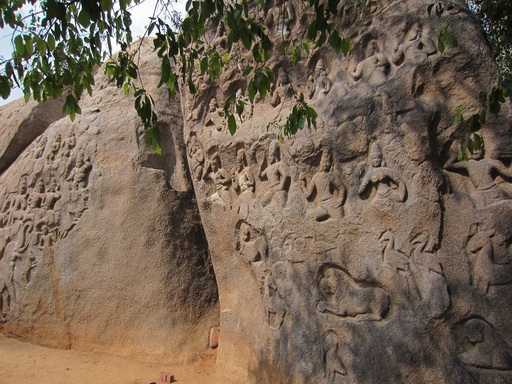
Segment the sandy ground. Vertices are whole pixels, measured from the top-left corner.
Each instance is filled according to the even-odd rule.
[[[156,363],[144,363],[120,357],[70,350],[59,350],[46,348],[6,337],[0,334],[0,384],[23,384],[28,383],[53,384],[141,384],[160,383],[159,378],[161,372],[169,372],[174,375],[176,384],[238,384],[216,374],[214,360],[183,366],[173,366]]]

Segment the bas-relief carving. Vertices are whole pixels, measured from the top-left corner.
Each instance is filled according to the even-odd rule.
[[[481,292],[487,294],[492,286],[512,285],[512,263],[500,264],[495,261],[494,252],[495,246],[494,242],[503,242],[505,239],[500,236],[496,236],[496,230],[487,223],[477,223],[472,226],[471,231],[471,235],[466,245],[466,251],[472,267],[472,280],[473,286]]]
[[[437,49],[435,44],[432,39],[427,36],[423,36],[423,26],[419,23],[414,23],[407,34],[403,43],[399,44],[394,50],[392,60],[395,65],[400,65],[405,63],[409,65],[415,65],[427,59],[428,57],[437,53]]]
[[[323,337],[323,344],[324,374],[324,378],[327,383],[338,383],[341,377],[345,376],[347,372],[341,356],[340,345],[341,342],[339,337],[334,330],[328,330]]]
[[[306,217],[314,218],[318,221],[322,221],[330,218],[335,219],[340,219],[344,216],[343,205],[346,195],[346,190],[341,178],[332,170],[333,166],[332,155],[329,149],[324,149],[321,160],[320,167],[320,171],[313,176],[308,184],[304,176],[301,177],[303,191],[307,200],[314,200],[316,207],[307,210]]]
[[[464,321],[459,325],[460,329],[457,331],[460,333],[458,338],[459,348],[458,358],[463,364],[477,368],[483,369],[508,370],[512,370],[512,350],[496,329],[489,323],[483,319],[477,317],[473,317]]]
[[[283,324],[285,317],[287,308],[286,304],[281,295],[278,288],[276,281],[273,276],[270,274],[265,277],[264,284],[264,297],[266,316],[269,327],[276,330],[279,330]]]
[[[369,190],[375,189],[375,193],[369,195],[373,202],[379,202],[384,200],[402,202],[406,200],[406,186],[399,173],[394,169],[385,166],[381,148],[379,144],[373,143],[370,148],[369,157],[369,168],[362,179],[358,192],[359,196],[365,196],[364,194]]]
[[[271,204],[281,208],[285,208],[288,197],[288,192],[290,184],[290,173],[287,165],[281,155],[281,149],[279,143],[276,141],[272,141],[269,146],[268,156],[266,160],[266,166],[260,172],[260,179],[268,181],[268,189],[261,198],[261,203],[263,207]]]
[[[222,168],[220,156],[216,151],[210,159],[206,172],[207,177],[211,179],[215,188],[215,192],[208,197],[208,201],[213,204],[222,206],[230,209],[232,200],[230,190],[232,183],[231,175],[226,169]]]
[[[336,266],[326,265],[321,272],[318,284],[323,300],[319,301],[317,305],[317,311],[347,319],[378,321],[382,319],[388,311],[390,304],[390,300],[388,294],[380,287],[367,284],[363,285],[355,281],[347,272]]]
[[[20,160],[20,169],[28,173],[19,175],[16,191],[4,194],[1,207],[0,228],[1,232],[0,253],[0,269],[3,270],[0,284],[2,288],[2,322],[16,319],[19,314],[20,300],[24,292],[37,274],[39,262],[46,249],[52,248],[60,239],[64,238],[77,223],[81,215],[88,207],[89,192],[87,188],[92,167],[92,163],[88,155],[82,150],[76,151],[76,138],[73,131],[63,141],[62,134],[58,133],[47,149],[47,137],[40,137]]]
[[[498,202],[512,198],[500,184],[504,182],[503,177],[507,179],[512,178],[512,169],[508,168],[499,160],[491,158],[484,158],[483,149],[476,149],[469,160],[457,162],[446,167],[448,171],[462,171],[467,174],[474,190],[469,193],[478,209]]]
[[[385,54],[381,52],[377,41],[373,40],[368,43],[365,52],[365,59],[359,63],[348,73],[357,81],[361,81],[372,87],[378,87],[386,82],[390,67],[390,63]]]
[[[327,74],[326,68],[325,67],[324,62],[321,58],[317,63],[315,68],[314,73],[309,79],[309,89],[308,96],[310,100],[314,100],[318,98],[326,95],[331,91],[332,83]]]

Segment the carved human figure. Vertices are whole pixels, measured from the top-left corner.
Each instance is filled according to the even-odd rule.
[[[411,242],[415,246],[413,254],[413,261],[411,265],[419,291],[420,297],[427,304],[431,316],[437,318],[443,315],[450,305],[450,299],[447,282],[444,275],[443,269],[435,254],[427,251],[427,245],[429,238],[426,233],[421,233]]]
[[[267,320],[269,327],[277,330],[282,326],[286,313],[286,304],[279,293],[277,285],[275,280],[271,274],[265,277],[264,284],[264,296],[266,315]]]
[[[60,150],[62,141],[62,137],[60,133],[58,134],[57,134],[55,139],[51,146],[49,151],[46,157],[47,162],[51,162],[55,160]]]
[[[330,92],[332,84],[329,78],[328,78],[325,66],[323,60],[318,60],[314,73],[314,75],[310,80],[311,82],[311,86],[308,97],[312,100],[326,94]]]
[[[214,96],[210,101],[207,116],[206,114],[205,125],[207,127],[215,127],[216,130],[220,132],[224,126],[224,114],[221,108],[219,108],[217,100]]]
[[[36,145],[33,150],[32,157],[34,159],[38,159],[42,157],[43,153],[47,143],[47,136],[41,136],[38,140]]]
[[[422,35],[422,25],[419,23],[415,23],[409,31],[404,42],[395,48],[392,59],[393,63],[399,65],[404,62],[408,64],[416,64],[424,60],[437,52],[436,46],[432,39]]]
[[[288,99],[293,95],[293,89],[287,72],[285,68],[281,67],[278,71],[278,76],[276,82],[276,87],[272,94],[272,98],[270,104],[274,107],[276,107]]]
[[[382,288],[375,286],[367,286],[359,284],[347,273],[339,268],[329,266],[323,270],[320,276],[319,287],[322,298],[317,304],[317,309],[319,312],[326,313],[345,318],[353,318],[357,320],[362,320],[377,321],[382,319],[386,314],[389,308],[390,302],[388,294]]]
[[[39,220],[44,213],[43,206],[43,202],[45,195],[45,187],[43,179],[38,179],[34,188],[30,195],[28,202],[30,215],[32,216],[33,220]]]
[[[237,167],[235,171],[235,180],[237,184],[235,188],[239,191],[240,195],[248,195],[250,199],[254,196],[255,180],[254,174],[250,166],[248,166],[246,151],[243,149],[237,150]]]
[[[324,373],[324,379],[329,383],[337,383],[339,379],[337,378],[340,376],[345,376],[347,373],[345,366],[340,355],[339,347],[340,341],[339,336],[332,330],[330,330],[325,333],[323,337],[323,341]]]
[[[384,166],[382,152],[379,144],[375,143],[370,147],[369,157],[370,167],[363,178],[357,193],[360,195],[364,194],[368,187],[373,187],[376,189],[375,200],[392,200],[402,202],[406,200],[406,185],[396,170]]]
[[[356,80],[361,80],[373,87],[377,87],[383,84],[387,79],[387,75],[389,71],[390,64],[386,56],[380,52],[377,41],[373,40],[368,43],[365,54],[366,58],[350,71],[351,76]]]
[[[92,168],[92,165],[88,156],[87,156],[82,152],[80,152],[77,158],[75,166],[72,170],[68,178],[68,180],[72,181],[75,190],[84,189],[87,187],[89,174]]]
[[[288,37],[291,31],[296,20],[296,14],[295,7],[292,1],[286,1],[283,6],[275,6],[270,9],[268,13],[267,17],[265,21],[265,26],[269,29],[277,29],[278,36],[284,37]]]
[[[322,221],[330,218],[335,219],[340,219],[344,216],[343,208],[343,204],[346,194],[346,189],[340,177],[333,170],[332,156],[330,150],[326,148],[323,151],[320,166],[320,171],[313,176],[308,187],[304,176],[302,179],[302,187],[307,200],[315,199],[316,207],[307,211],[305,216],[316,219],[318,221]]]
[[[510,348],[497,332],[492,328],[490,324],[483,320],[478,318],[474,318],[465,322],[463,326],[463,339],[462,343],[463,351],[458,356],[463,364],[485,369],[508,370],[512,369],[512,352]]]
[[[205,170],[205,156],[204,152],[198,143],[196,137],[192,135],[188,149],[188,153],[190,160],[191,167],[194,180],[199,181],[204,177],[203,171]]]
[[[46,192],[42,202],[44,208],[46,212],[46,218],[49,223],[57,224],[59,220],[59,216],[58,212],[60,209],[57,205],[62,196],[62,194],[59,189],[59,185],[57,180],[54,176],[50,181],[50,185],[47,192]]]
[[[28,193],[28,184],[26,176],[22,176],[19,181],[18,190],[17,194],[12,198],[10,208],[10,220],[9,224],[11,224],[15,221],[22,220],[27,209],[30,195]]]
[[[2,283],[3,287],[0,293],[0,323],[5,323],[7,320],[11,307],[11,296],[7,287],[5,283]]]
[[[210,168],[212,172],[212,177],[211,175],[216,191],[213,195],[212,194],[209,198],[212,203],[218,203],[231,207],[231,198],[229,190],[231,186],[232,182],[231,176],[228,171],[222,168],[219,154],[215,153],[212,157],[210,164]]]
[[[66,158],[69,158],[73,149],[75,148],[76,144],[76,139],[74,131],[72,130],[69,137],[68,137],[63,141],[61,151],[61,155]]]
[[[57,238],[55,230],[51,231],[47,224],[43,223],[40,225],[40,229],[35,232],[35,240],[34,244],[38,246],[41,250],[47,247],[51,247],[56,242]]]
[[[447,169],[456,171],[461,170],[467,173],[475,189],[470,195],[478,209],[505,199],[510,199],[510,197],[505,191],[501,189],[496,179],[498,175],[508,178],[512,178],[512,169],[505,167],[501,161],[495,159],[483,157],[484,153],[482,148],[475,150],[469,160],[457,162],[448,166]]]
[[[249,264],[256,262],[262,261],[266,261],[268,256],[268,244],[266,239],[264,235],[260,235],[254,236],[250,226],[246,223],[242,223],[240,227],[240,253],[245,259]]]
[[[473,285],[484,293],[488,293],[491,286],[504,285],[512,284],[512,264],[499,264],[494,261],[494,247],[492,239],[494,238],[496,232],[494,228],[490,227],[483,227],[481,223],[472,226],[471,230],[472,234],[466,245],[466,249],[472,265]]]
[[[280,157],[280,147],[278,141],[272,141],[269,146],[268,161],[268,165],[260,174],[260,178],[264,179],[266,178],[269,182],[268,186],[269,190],[265,192],[261,200],[261,204],[265,206],[273,202],[277,205],[284,208],[287,201],[288,190],[290,182],[290,174],[287,166],[284,161]]]

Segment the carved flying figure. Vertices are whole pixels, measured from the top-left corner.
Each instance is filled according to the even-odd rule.
[[[446,167],[446,169],[455,171],[462,170],[466,172],[475,189],[470,195],[478,209],[502,200],[512,198],[500,186],[496,179],[498,175],[508,178],[512,178],[512,169],[505,167],[501,161],[495,159],[483,157],[484,153],[482,147],[474,151],[469,160],[457,162]]]
[[[427,233],[421,233],[411,242],[415,246],[413,254],[413,262],[411,264],[421,299],[427,303],[431,316],[437,318],[444,314],[450,305],[450,299],[447,282],[444,276],[442,267],[435,254],[427,251],[426,249],[429,238]]]

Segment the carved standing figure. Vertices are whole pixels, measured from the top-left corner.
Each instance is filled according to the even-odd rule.
[[[317,62],[314,74],[314,77],[311,78],[311,88],[308,95],[311,100],[319,97],[319,96],[328,94],[330,92],[332,84],[329,78],[328,78],[325,66],[322,59]]]
[[[329,149],[324,149],[322,155],[320,166],[321,170],[313,176],[308,187],[304,177],[302,187],[307,199],[315,198],[316,204],[316,208],[307,211],[306,216],[314,218],[318,221],[322,221],[331,218],[340,220],[343,216],[343,204],[346,193],[345,187],[339,176],[333,170],[332,156]]]
[[[341,357],[340,355],[339,346],[340,342],[339,337],[334,331],[330,330],[325,333],[323,338],[324,360],[324,377],[328,383],[337,383],[337,376],[345,376],[347,372]]]
[[[237,184],[237,188],[240,194],[248,194],[252,196],[254,191],[255,185],[255,181],[254,174],[250,166],[248,166],[247,159],[247,155],[245,149],[240,149],[237,153],[237,167],[235,171],[235,179]]]
[[[376,191],[375,199],[384,200],[393,200],[401,202],[405,201],[406,195],[406,187],[404,182],[396,170],[387,167],[383,165],[383,157],[379,144],[375,143],[371,146],[369,156],[370,168],[366,173],[362,181],[357,194],[361,195],[366,191],[368,187],[375,187]]]

